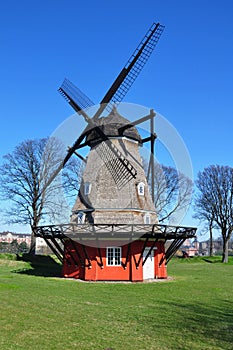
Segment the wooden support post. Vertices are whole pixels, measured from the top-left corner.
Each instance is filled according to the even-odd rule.
[[[56,240],[57,239],[52,237],[50,238],[56,248],[60,253],[62,256],[64,253],[64,247],[63,250]]]
[[[158,241],[158,239],[155,239],[146,256],[144,262],[143,260],[142,266],[143,266],[147,259],[150,255],[155,246],[155,245]]]
[[[151,190],[152,200],[154,204],[154,145],[155,141],[154,132],[154,119],[155,113],[152,109],[150,112],[151,116],[150,123],[151,143],[151,160],[150,164],[151,168]]]
[[[83,259],[82,259],[80,254],[79,253],[78,249],[76,247],[75,242],[71,239],[68,241],[70,242],[72,246],[75,251],[75,252],[77,255],[82,267],[84,267],[84,263]],[[76,265],[78,265],[77,261],[74,259],[72,252],[70,252],[70,255],[72,255],[72,258]]]
[[[131,243],[128,243],[126,257],[124,264],[122,261],[122,265],[125,270],[128,262],[128,260],[131,248]]]
[[[49,240],[50,239],[47,239],[44,235],[43,238],[44,239],[46,243],[52,251],[62,263],[63,261],[63,255],[61,255],[59,251],[53,246]]]
[[[87,258],[88,264],[88,268],[91,268],[92,267],[90,258],[89,257],[87,253],[87,251],[85,245],[82,245],[83,250],[85,255],[86,260]]]
[[[99,264],[101,268],[105,267],[103,266],[103,262],[102,257],[101,250],[98,246],[98,252],[100,260],[100,263],[96,262],[98,263],[98,266]]]
[[[143,256],[143,254],[149,239],[149,237],[147,237],[144,243],[143,248],[140,255],[138,262],[137,261],[136,265],[137,270],[139,266]]]

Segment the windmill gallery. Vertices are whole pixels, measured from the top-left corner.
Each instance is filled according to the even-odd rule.
[[[78,195],[71,214],[70,222],[66,224],[39,226],[34,231],[35,237],[42,237],[57,256],[63,262],[63,276],[68,277],[94,281],[101,280],[140,281],[157,278],[167,278],[167,263],[186,239],[194,237],[197,229],[190,227],[174,226],[159,224],[154,203],[154,145],[156,137],[154,130],[154,121],[155,113],[151,109],[149,114],[131,122],[118,112],[117,107],[124,97],[156,46],[164,28],[160,23],[154,23],[149,29],[145,36],[100,103],[93,116],[88,115],[88,108],[94,103],[69,81],[65,79],[59,91],[79,115],[83,116],[87,123],[87,127],[68,150],[63,163],[63,167],[73,154],[80,156],[78,152],[84,147],[88,146],[90,150],[87,158]],[[139,148],[145,143],[149,143],[151,152],[148,175],[144,173]],[[139,134],[137,126],[146,121],[150,122],[150,136],[144,138]],[[148,184],[149,178],[152,190],[150,191]]]

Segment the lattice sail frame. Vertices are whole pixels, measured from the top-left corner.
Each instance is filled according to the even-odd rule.
[[[126,64],[108,92],[101,102],[102,103],[108,103],[106,109],[110,112],[113,106],[114,105],[118,105],[123,99],[138,76],[145,65],[156,46],[165,27],[159,23],[153,23],[144,37]],[[111,90],[115,89],[118,83],[119,86],[114,93],[113,93],[109,102],[107,100],[107,96],[111,94]]]
[[[93,117],[91,119],[84,111],[84,109],[95,104],[79,89],[66,78],[58,90],[61,94],[75,110],[77,112],[82,115],[90,127],[95,128],[105,142],[105,153],[108,157],[111,156],[111,162],[108,162],[108,167],[110,172],[117,184],[118,188],[122,188],[127,182],[136,177],[137,173],[134,167],[124,156],[112,143],[101,131],[96,122],[105,109],[110,112],[112,108],[121,102],[146,63],[156,46],[165,27],[159,23],[153,23],[136,49],[101,101],[98,109]],[[76,152],[79,141],[79,138],[72,147],[69,147],[67,154],[64,160],[63,165],[68,161],[72,154]],[[117,164],[122,171],[116,171],[116,166]],[[101,157],[105,157],[104,153]]]

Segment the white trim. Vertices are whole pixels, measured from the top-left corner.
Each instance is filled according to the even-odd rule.
[[[109,266],[121,266],[121,263],[122,251],[121,247],[117,247],[113,246],[115,247],[106,247],[106,265]],[[112,255],[111,257],[110,250],[111,248],[112,250]],[[108,263],[111,261],[112,261],[112,263]],[[116,252],[117,250],[118,252],[118,253]]]
[[[137,185],[137,189],[139,197],[140,196],[144,196],[145,194],[145,184],[143,182],[139,182]]]
[[[151,215],[148,213],[147,212],[144,216],[144,224],[149,224],[147,225],[151,224]]]

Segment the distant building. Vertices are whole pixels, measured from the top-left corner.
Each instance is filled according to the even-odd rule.
[[[180,249],[185,257],[191,257],[199,255],[199,242],[195,238],[192,242],[190,239],[186,239]]]
[[[16,240],[18,244],[25,242],[29,248],[31,244],[31,234],[17,233],[12,232],[8,231],[5,231],[0,233],[0,243],[6,243],[10,244],[12,241]],[[42,238],[36,238],[36,254],[51,254],[51,251]]]
[[[0,242],[3,242],[10,243],[15,240],[17,240],[18,244],[24,242],[29,246],[30,246],[31,240],[31,234],[18,233],[8,232],[10,231],[5,231],[0,233]]]
[[[199,242],[196,237],[193,241],[189,239],[186,239],[183,244],[178,251],[177,250],[176,256],[183,257],[191,257],[200,255],[201,256],[209,256],[210,252],[210,240]],[[223,250],[223,244],[222,237],[214,238],[212,243],[213,245],[212,249],[213,255],[221,255]],[[233,238],[229,241],[228,246],[228,251],[229,255],[233,255]]]
[[[216,239],[213,239],[213,254],[215,255],[222,254],[223,249],[223,245],[222,238],[220,237]],[[207,241],[200,242],[200,246],[199,251],[200,255],[209,255],[210,251],[210,240],[205,240]],[[229,242],[229,250],[231,246]]]

